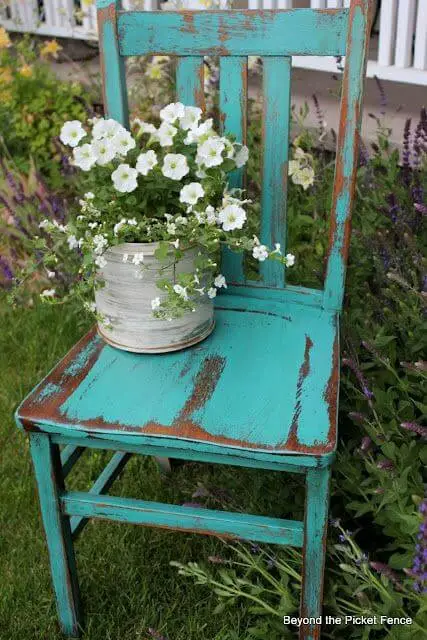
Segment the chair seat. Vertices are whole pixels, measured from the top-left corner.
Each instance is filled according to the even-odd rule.
[[[223,295],[216,300],[216,327],[210,337],[192,348],[167,354],[135,354],[119,350],[106,344],[93,329],[72,349],[22,403],[17,412],[17,419],[26,430],[40,430],[73,436],[80,434],[111,436],[127,434],[168,446],[184,449],[196,441],[199,448],[215,446],[275,454],[330,455],[336,447],[337,400],[339,380],[338,316],[335,312],[293,302],[270,302],[267,310],[265,301],[241,296]]]

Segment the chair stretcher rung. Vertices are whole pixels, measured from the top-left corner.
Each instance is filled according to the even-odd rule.
[[[116,478],[117,478],[130,458],[132,454],[119,451],[115,453],[95,482],[91,488],[88,494],[82,492],[82,495],[89,495],[94,494],[96,498],[101,494],[107,492]],[[81,531],[87,523],[87,518],[78,514],[71,518],[71,529],[73,537],[76,537]]]
[[[86,519],[91,517],[135,524],[198,532],[213,535],[219,535],[263,542],[292,545],[298,547],[303,547],[303,523],[299,521],[285,520],[260,516],[164,504],[114,496],[103,496],[82,492],[66,492],[60,498],[63,510],[66,515],[77,517]]]
[[[61,453],[61,460],[63,476],[65,478],[70,472],[74,465],[78,460],[85,450],[85,447],[82,447],[69,444],[65,446]]]

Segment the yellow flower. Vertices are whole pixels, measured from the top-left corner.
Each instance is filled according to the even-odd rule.
[[[11,46],[11,42],[8,34],[6,30],[2,27],[0,27],[0,50],[3,49],[7,48]]]
[[[6,67],[2,69],[0,67],[0,85],[6,85],[11,83],[13,79],[12,73],[10,69],[11,68]]]
[[[8,103],[9,102],[12,100],[12,94],[10,90],[5,90],[1,92],[0,93],[0,102]]]
[[[81,0],[81,6],[84,7],[88,7],[92,5],[94,1],[95,0]]]
[[[33,70],[31,66],[32,65],[24,64],[19,70],[19,74],[24,77],[28,78],[32,76],[33,74]]]
[[[147,67],[145,74],[152,80],[157,80],[161,79],[162,75],[162,71],[160,66],[154,63],[150,63]]]
[[[46,41],[42,48],[41,46],[40,53],[42,57],[51,55],[55,58],[57,58],[58,54],[58,52],[62,50],[62,46],[55,40],[49,40],[51,41]]]

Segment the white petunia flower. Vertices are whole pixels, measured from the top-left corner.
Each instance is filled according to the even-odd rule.
[[[184,116],[180,117],[179,122],[181,129],[186,130],[194,128],[198,125],[202,112],[202,110],[198,107],[188,106],[184,106]]]
[[[132,149],[135,149],[136,143],[129,131],[124,129],[117,132],[113,137],[111,141],[112,144],[119,155],[124,156]]]
[[[132,121],[132,125],[136,125],[140,127],[140,129],[139,133],[145,134],[146,133],[153,134],[157,131],[155,126],[153,124],[149,123],[146,122],[138,118],[137,118]]]
[[[188,224],[188,219],[182,216],[177,216],[175,219],[175,223],[178,224],[184,225],[184,226]]]
[[[207,177],[207,173],[199,166],[195,172],[196,177],[200,178],[198,179],[203,179]]]
[[[95,194],[92,192],[86,192],[84,195],[85,200],[91,200],[95,198]]]
[[[174,223],[170,223],[168,222],[166,226],[167,233],[171,235],[175,234],[176,232],[176,224]]]
[[[231,231],[235,229],[241,229],[246,221],[246,213],[242,208],[235,204],[230,204],[225,207],[219,212],[218,216],[218,220],[222,225],[223,231]]]
[[[144,254],[141,252],[134,254],[132,261],[133,264],[137,266],[143,263],[144,258]]]
[[[137,179],[138,173],[136,169],[132,168],[127,164],[120,164],[117,168],[111,175],[114,186],[116,190],[123,193],[130,192],[134,191],[137,187]]]
[[[150,150],[145,153],[141,153],[137,158],[136,169],[139,173],[145,176],[156,166],[158,161],[156,153],[152,150]]]
[[[96,254],[102,254],[104,250],[108,245],[108,241],[103,235],[99,234],[98,234],[93,237],[93,243],[95,246],[94,250]]]
[[[75,147],[79,144],[80,140],[86,136],[86,132],[83,128],[81,121],[75,120],[65,122],[61,129],[60,135],[60,139],[63,144],[71,147]]]
[[[185,109],[183,104],[179,102],[175,103],[171,103],[165,107],[160,111],[160,116],[161,120],[172,124],[179,118],[184,118],[185,114]]]
[[[205,195],[205,192],[201,184],[196,182],[192,182],[181,189],[180,194],[180,202],[188,204],[195,205],[199,199]]]
[[[124,253],[122,258],[122,262],[125,263],[129,262],[128,261],[128,257],[130,256],[126,253]]]
[[[227,286],[225,278],[222,274],[219,274],[214,280],[214,284],[216,288],[227,288]]]
[[[210,138],[198,146],[196,162],[204,165],[207,167],[219,166],[223,161],[222,153],[225,148],[224,142],[218,137],[210,137]]]
[[[281,252],[281,244],[279,243],[275,243],[275,248],[273,252],[272,250],[272,253],[276,253],[280,254]]]
[[[116,154],[116,150],[114,144],[110,140],[100,139],[96,140],[92,143],[92,147],[96,158],[96,163],[101,166],[104,166],[110,162],[115,158]]]
[[[206,217],[206,222],[211,225],[216,223],[217,219],[216,212],[213,206],[209,205],[206,208],[204,213]]]
[[[48,219],[45,219],[41,221],[38,226],[39,226],[40,229],[48,228],[51,223]]]
[[[137,222],[136,218],[132,218],[127,220],[127,224],[131,226],[137,226]]]
[[[176,134],[178,129],[172,125],[166,122],[163,122],[157,131],[154,136],[158,141],[161,147],[167,147],[173,145],[173,139]]]
[[[242,146],[236,154],[234,159],[237,168],[240,168],[245,165],[248,160],[249,156],[249,151],[247,146],[243,145]]]
[[[198,126],[193,128],[189,130],[185,139],[184,140],[184,144],[188,145],[194,143],[198,143],[206,140],[211,136],[215,135],[212,127],[214,119],[210,118]]]
[[[125,130],[121,124],[116,121],[112,119],[107,119],[101,118],[96,121],[93,127],[92,131],[92,135],[95,140],[107,139],[111,139],[118,133]]]
[[[78,167],[84,171],[89,171],[95,164],[97,159],[93,149],[90,144],[85,144],[80,147],[73,148],[73,165]]]
[[[293,266],[295,263],[295,257],[293,254],[289,253],[288,253],[285,258],[286,260],[286,266],[289,267]]]
[[[97,256],[94,261],[96,265],[100,268],[104,268],[107,264],[107,263],[106,259],[102,256]]]
[[[210,299],[212,299],[216,297],[217,293],[217,291],[215,287],[212,287],[208,289],[207,294]]]
[[[307,190],[309,186],[311,186],[314,182],[315,173],[312,167],[305,167],[295,171],[292,175],[292,180],[294,184],[302,186],[304,190]]]
[[[176,284],[173,286],[173,290],[185,300],[188,300],[188,296],[186,288],[181,285],[177,284]]]
[[[261,262],[265,261],[268,257],[268,250],[266,246],[264,245],[255,245],[253,248],[252,254],[254,258],[255,258]]]
[[[75,235],[71,235],[67,237],[67,242],[70,250],[72,250],[78,247],[79,245],[78,241]]]
[[[124,218],[122,218],[119,222],[115,224],[113,229],[114,235],[116,235],[117,236],[122,227],[126,225],[126,219]]]
[[[56,290],[54,289],[45,289],[40,293],[40,297],[45,298],[51,298],[55,296]]]
[[[151,301],[151,307],[153,311],[159,309],[161,303],[159,297],[157,297],[152,300]]]
[[[181,180],[190,170],[188,166],[186,157],[181,154],[166,154],[163,164],[162,168],[162,172],[165,177],[168,177],[174,180]]]
[[[56,275],[57,274],[53,271],[47,270],[47,276],[49,279],[53,279]]]
[[[177,237],[177,239],[171,243],[175,248],[176,249],[180,248],[179,247],[180,241]]]

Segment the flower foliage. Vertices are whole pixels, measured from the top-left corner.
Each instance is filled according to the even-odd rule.
[[[251,251],[253,257],[260,262],[270,258],[286,266],[293,266],[293,254],[282,255],[279,243],[273,250],[261,243],[255,235],[251,238],[244,234],[249,199],[244,199],[241,190],[228,188],[228,175],[244,166],[248,158],[248,149],[230,136],[218,136],[211,118],[203,120],[201,109],[177,103],[169,104],[160,111],[161,122],[158,127],[138,119],[133,120],[130,132],[113,119],[93,118],[84,126],[79,120],[67,121],[62,127],[59,140],[72,149],[72,164],[82,172],[84,195],[79,201],[79,208],[66,225],[58,226],[48,219],[42,221],[40,227],[60,245],[67,245],[69,250],[80,252],[82,262],[75,291],[63,292],[49,289],[41,295],[44,300],[54,301],[73,294],[85,295],[90,306],[93,287],[101,284],[99,271],[106,267],[109,247],[123,243],[159,243],[154,256],[163,262],[177,263],[187,251],[197,249],[193,272],[176,274],[174,282],[159,277],[158,285],[162,293],[151,302],[155,317],[172,318],[193,310],[198,299],[207,296],[214,299],[218,289],[228,287],[225,278],[219,272],[219,248],[224,245],[235,251]],[[134,253],[124,258],[144,270],[143,254],[136,244]]]

